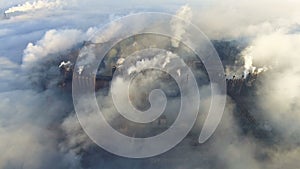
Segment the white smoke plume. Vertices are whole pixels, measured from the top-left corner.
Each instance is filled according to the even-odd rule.
[[[179,43],[184,36],[184,35],[186,31],[186,23],[189,23],[192,17],[192,12],[191,8],[187,5],[183,6],[176,12],[176,17],[178,17],[184,21],[182,21],[177,19],[171,20],[171,23],[169,23],[173,26],[171,26],[174,36],[175,37],[179,39],[172,39],[172,46],[174,47],[178,47]]]
[[[269,68],[265,65],[262,67],[260,67],[258,68],[253,65],[253,58],[251,54],[252,54],[252,50],[253,46],[249,46],[249,47],[245,49],[243,54],[244,64],[244,77],[246,78],[249,73],[252,73],[259,74],[263,72],[268,70]]]
[[[245,61],[244,66],[245,70],[244,74],[245,78],[248,73],[253,73],[255,69],[255,67],[253,67],[253,61],[252,61],[253,59],[251,55],[244,55],[243,59],[244,57],[244,63]]]
[[[54,30],[54,29],[46,32],[43,38],[34,44],[33,43],[29,43],[24,51],[23,63],[23,67],[28,67],[38,63],[37,61],[43,60],[44,59],[48,56],[52,54],[55,54],[66,51],[70,49],[80,42],[82,42],[86,37],[82,31],[73,29],[59,30]]]
[[[27,12],[39,10],[44,9],[49,9],[61,7],[64,3],[60,0],[51,1],[45,0],[39,0],[31,2],[26,2],[10,8],[5,11],[6,14],[17,12]]]

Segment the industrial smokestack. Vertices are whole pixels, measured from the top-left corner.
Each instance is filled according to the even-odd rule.
[[[113,77],[115,70],[116,72],[117,67],[116,66],[112,66],[112,75]]]

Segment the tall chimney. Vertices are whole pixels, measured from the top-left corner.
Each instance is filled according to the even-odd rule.
[[[116,66],[112,66],[112,77],[113,75],[116,70]]]

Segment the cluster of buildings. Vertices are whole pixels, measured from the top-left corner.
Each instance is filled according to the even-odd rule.
[[[233,96],[246,94],[246,93],[254,84],[258,76],[258,73],[256,72],[252,73],[248,73],[246,77],[243,75],[239,78],[238,79],[235,75],[230,78],[226,78],[227,91],[228,95]]]

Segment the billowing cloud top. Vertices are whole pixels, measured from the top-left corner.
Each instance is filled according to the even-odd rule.
[[[174,0],[161,1],[157,0],[126,1],[92,0],[81,1],[77,0],[38,0],[34,1],[18,0],[0,1],[0,130],[0,169],[22,168],[26,169],[75,168],[206,168],[247,168],[251,169],[270,168],[285,168],[289,169],[300,168],[299,158],[300,154],[300,111],[300,33],[300,1],[260,0],[249,1],[245,0],[238,1],[228,0],[192,0],[188,1]],[[235,42],[241,51],[232,65],[225,65],[228,74],[232,75],[237,72],[246,73],[257,71],[265,71],[255,91],[256,95],[252,97],[253,111],[258,121],[258,125],[273,130],[276,135],[265,142],[253,136],[250,132],[245,134],[239,127],[239,123],[235,118],[235,102],[229,98],[221,125],[210,142],[201,147],[191,148],[193,141],[188,138],[175,149],[161,156],[143,160],[124,159],[108,153],[95,145],[82,130],[75,115],[70,93],[56,86],[60,80],[59,64],[73,51],[78,48],[88,40],[104,25],[117,18],[139,12],[161,12],[173,14],[194,24],[211,40]],[[176,22],[171,22],[174,34],[178,37],[185,38],[185,24]],[[105,107],[110,114],[115,111],[103,95]],[[205,110],[210,101],[207,95],[202,103]],[[172,47],[178,47],[178,41],[172,41]],[[207,92],[208,86],[201,88],[202,93]],[[112,32],[121,28],[116,26]],[[140,84],[148,83],[147,79]],[[195,125],[196,132],[200,127]],[[179,76],[183,72],[178,71]],[[201,121],[202,116],[197,120]],[[246,64],[237,64],[241,62]]]

